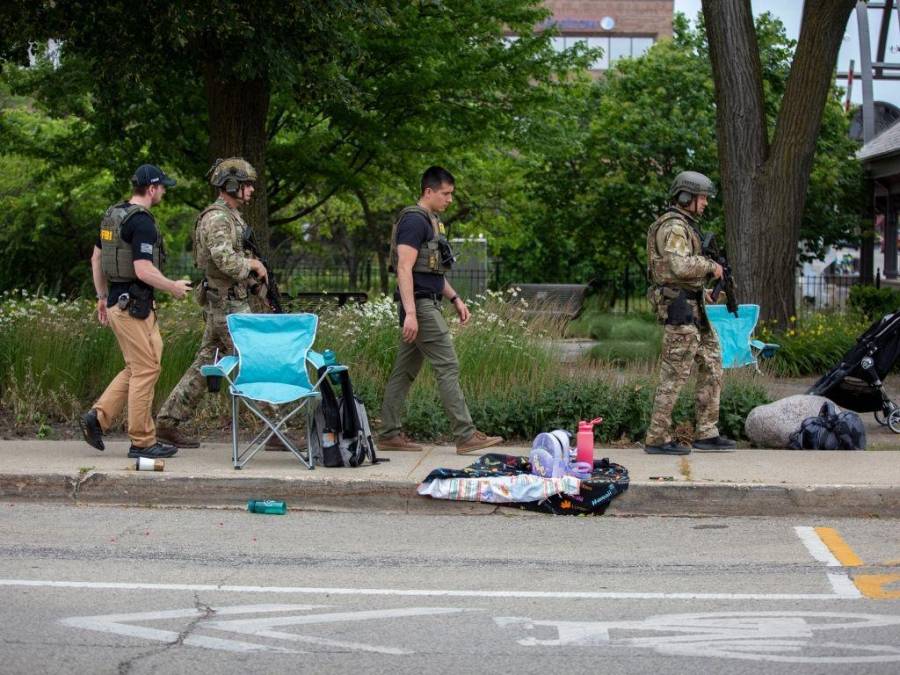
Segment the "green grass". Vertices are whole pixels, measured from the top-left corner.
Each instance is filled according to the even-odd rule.
[[[641,438],[647,427],[653,390],[652,370],[647,361],[658,348],[651,342],[657,327],[637,317],[596,318],[612,338],[605,362],[582,361],[575,368],[558,360],[550,340],[562,336],[559,323],[525,314],[523,302],[507,294],[489,293],[471,302],[472,321],[464,328],[448,310],[447,317],[461,364],[461,383],[476,425],[487,433],[499,433],[511,439],[528,440],[541,431],[559,427],[574,430],[577,420],[604,416],[598,435],[604,441]],[[92,301],[39,298],[17,295],[0,298],[0,400],[21,433],[48,433],[50,423],[70,423],[94,401],[123,364],[112,332],[96,323]],[[383,390],[397,351],[399,334],[395,304],[387,297],[365,304],[322,312],[316,349],[333,348],[339,361],[350,366],[356,390],[374,418],[378,416]],[[159,313],[164,345],[162,374],[156,389],[156,405],[160,404],[193,360],[203,329],[201,313],[191,300],[165,303]],[[434,378],[427,364],[414,384],[408,402],[406,427],[410,433],[424,440],[449,437],[449,424],[442,411]],[[729,421],[723,431],[738,436],[749,405],[766,399],[753,383],[730,379],[721,406]],[[227,429],[229,413],[225,394],[205,396],[194,418],[201,431]],[[683,424],[692,414],[692,395],[687,390],[676,408],[676,421]],[[610,367],[628,352],[627,369]]]

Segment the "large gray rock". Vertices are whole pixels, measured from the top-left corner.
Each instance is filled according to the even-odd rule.
[[[755,448],[788,448],[790,435],[799,429],[803,420],[809,417],[818,415],[822,406],[828,399],[820,396],[806,395],[793,395],[768,404],[756,407],[749,414],[745,422],[745,433]]]

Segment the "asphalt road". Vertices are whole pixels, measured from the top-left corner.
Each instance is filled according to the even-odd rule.
[[[0,503],[0,673],[389,673],[540,673],[589,672],[638,673],[895,673],[900,671],[900,522],[879,520],[795,521],[791,519],[586,518],[510,515],[442,517],[291,512],[283,517],[236,511],[82,507]]]

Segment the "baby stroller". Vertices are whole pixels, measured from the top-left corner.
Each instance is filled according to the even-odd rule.
[[[855,346],[845,354],[840,364],[828,372],[809,389],[807,393],[826,397],[842,408],[858,412],[873,412],[877,423],[890,427],[893,432],[900,433],[900,409],[888,396],[883,388],[883,381],[891,371],[900,353],[900,311],[887,315],[873,324],[858,338]]]

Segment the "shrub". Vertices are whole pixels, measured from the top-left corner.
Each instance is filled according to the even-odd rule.
[[[599,372],[584,381],[560,380],[539,391],[516,390],[469,398],[469,406],[476,426],[511,439],[530,440],[540,432],[560,428],[574,431],[579,420],[602,416],[605,420],[597,429],[598,440],[605,443],[622,439],[633,441],[642,440],[649,424],[654,388],[652,381],[645,377],[613,383]],[[744,422],[751,409],[771,401],[763,386],[742,375],[728,375],[720,402],[720,432],[735,439],[744,438]],[[405,428],[416,438],[431,440],[449,436],[449,424],[443,415],[434,415],[441,408],[436,392],[426,384],[409,397]],[[694,414],[693,389],[687,387],[680,396],[673,413],[673,423],[677,426],[691,421]]]
[[[780,348],[771,359],[764,362],[766,370],[778,376],[796,377],[822,374],[836,365],[842,357],[854,344],[858,335],[864,331],[869,322],[857,313],[842,314],[819,313],[798,320],[792,316],[790,320],[790,327],[783,331],[775,331],[771,324],[762,324],[757,330],[757,335],[761,340],[779,344]]]
[[[886,314],[900,310],[900,293],[890,288],[876,288],[872,286],[855,285],[850,288],[849,302],[851,306],[859,311],[871,321],[876,319]]]

